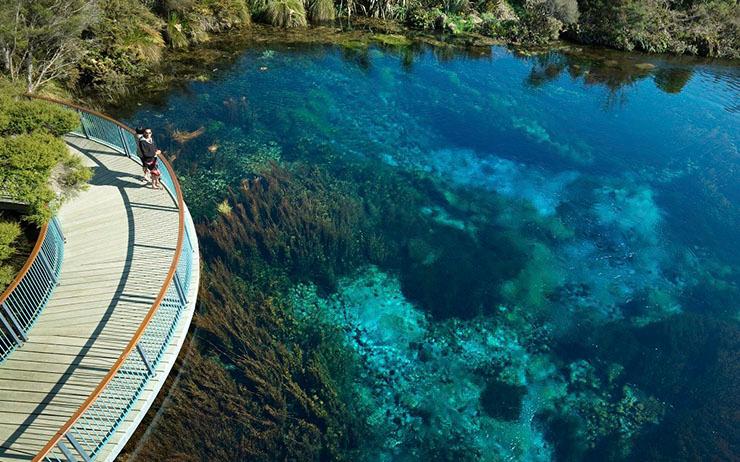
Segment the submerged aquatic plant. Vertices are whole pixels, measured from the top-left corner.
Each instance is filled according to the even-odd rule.
[[[363,240],[358,238],[362,229],[360,204],[351,197],[345,196],[329,177],[319,170],[309,170],[298,176],[274,164],[269,170],[254,178],[244,181],[238,191],[231,195],[228,201],[233,213],[219,217],[203,240],[203,247],[213,255],[219,255],[242,274],[250,274],[261,270],[266,265],[276,265],[298,280],[310,277],[332,287],[336,272],[346,271],[363,257]]]
[[[566,450],[547,438],[567,418],[573,417],[569,431],[583,440],[576,445],[581,454],[618,438],[620,454],[624,455],[639,432],[661,420],[664,406],[638,387],[624,385],[621,366],[617,364],[595,367],[583,360],[563,367],[559,358],[548,351],[549,329],[528,315],[527,311],[501,307],[504,320],[481,317],[468,320],[434,320],[402,296],[397,278],[371,267],[353,277],[341,279],[336,294],[321,297],[314,286],[299,285],[291,290],[292,305],[300,323],[335,325],[343,334],[345,346],[357,354],[361,370],[355,380],[365,407],[371,409],[366,422],[379,440],[364,448],[362,460],[378,460],[387,457],[410,459],[497,461],[509,459],[547,461],[554,452],[572,457],[576,449]]]
[[[681,309],[733,316],[738,274],[728,263],[709,264],[700,245],[674,252],[668,222],[674,218],[668,191],[644,172],[623,167],[633,156],[618,152],[604,160],[604,146],[553,119],[529,110],[546,93],[546,102],[566,101],[565,117],[584,107],[583,82],[557,81],[557,91],[515,91],[501,72],[502,87],[477,88],[459,66],[423,58],[404,75],[402,56],[364,45],[361,54],[342,64],[342,53],[315,48],[316,56],[258,50],[243,62],[248,76],[226,86],[211,81],[197,97],[201,111],[179,126],[194,129],[204,124],[208,131],[186,145],[177,160],[189,204],[208,196],[198,228],[209,275],[199,318],[198,359],[177,405],[188,406],[187,397],[197,397],[197,411],[182,413],[185,420],[205,414],[203,426],[215,427],[196,456],[204,459],[393,460],[661,460],[650,439],[675,459],[727,459],[734,436],[727,410],[712,423],[710,410],[736,405],[721,389],[735,389],[732,366],[719,373],[717,363],[735,364],[732,342],[722,345],[706,370],[689,366],[715,354],[714,346],[693,337],[694,319],[669,336],[663,330]],[[169,424],[153,429],[146,448],[172,448],[189,430],[172,409]],[[725,198],[722,223],[732,223],[732,170],[702,186]],[[654,376],[641,361],[670,365],[680,372]],[[251,149],[250,140],[281,140],[267,149]],[[691,393],[713,387],[706,404]],[[682,383],[676,375],[704,376],[712,378]],[[528,71],[527,64],[516,66],[515,85]],[[229,284],[239,291],[238,304],[223,286]],[[351,76],[359,72],[369,79],[365,86]],[[703,354],[689,356],[683,342]],[[343,421],[346,408],[358,421]],[[732,329],[718,328],[724,336],[733,337]],[[694,167],[679,165],[680,176]],[[674,396],[661,387],[681,389]]]
[[[183,144],[200,136],[205,132],[205,127],[201,127],[191,132],[177,129],[173,130],[170,135],[172,139],[181,144]]]
[[[283,460],[353,460],[351,455],[361,436],[357,431],[363,429],[361,409],[345,407],[354,398],[341,395],[346,390],[339,387],[337,369],[351,373],[351,363],[341,354],[334,354],[329,337],[313,344],[311,350],[299,344],[305,334],[295,331],[280,296],[271,288],[275,282],[274,275],[253,274],[249,279],[243,279],[230,271],[219,259],[206,255],[199,300],[205,308],[196,314],[189,347],[184,348],[178,366],[177,379],[171,382],[165,400],[160,396],[157,416],[147,425],[140,426],[132,441],[139,441],[135,455],[141,460],[158,460],[180,454],[201,460],[249,460],[271,462],[277,458]],[[142,438],[146,428],[155,433],[157,438]]]

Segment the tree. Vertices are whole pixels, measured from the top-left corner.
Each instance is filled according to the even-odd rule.
[[[576,0],[548,0],[547,4],[550,14],[562,22],[566,25],[572,25],[578,22],[579,15],[578,4]]]
[[[10,79],[17,82],[23,81],[28,92],[32,92],[51,80],[66,76],[69,70],[76,65],[83,53],[81,45],[81,33],[96,19],[96,0],[0,0],[0,59]]]

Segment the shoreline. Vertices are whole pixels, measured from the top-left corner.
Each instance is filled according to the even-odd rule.
[[[145,82],[140,80],[126,87],[126,92],[112,99],[90,88],[76,89],[71,93],[75,99],[93,107],[98,107],[118,117],[125,117],[136,111],[140,100],[150,100],[156,104],[166,93],[191,82],[204,82],[212,79],[235,63],[248,49],[272,45],[278,48],[333,46],[352,51],[366,51],[373,47],[400,51],[417,51],[425,48],[444,49],[454,56],[477,57],[490,56],[492,47],[502,47],[521,57],[560,53],[572,56],[580,56],[594,62],[630,61],[651,63],[657,61],[680,65],[714,65],[735,67],[738,61],[725,58],[712,58],[686,54],[658,53],[627,51],[596,45],[575,43],[560,39],[544,45],[529,45],[488,37],[475,33],[447,34],[413,30],[393,20],[383,20],[361,17],[354,21],[350,29],[340,26],[314,26],[288,29],[256,23],[249,26],[212,35],[209,40],[183,49],[166,49],[161,60],[151,71],[152,78]]]

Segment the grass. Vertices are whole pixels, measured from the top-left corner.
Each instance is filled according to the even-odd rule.
[[[302,0],[268,0],[266,4],[266,17],[269,23],[275,26],[284,28],[303,27],[307,26],[306,12]]]

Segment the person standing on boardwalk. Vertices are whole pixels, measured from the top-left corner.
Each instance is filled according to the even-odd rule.
[[[154,142],[152,128],[145,128],[138,141],[139,152],[143,165],[144,177],[142,181],[147,182],[147,175],[150,170],[148,166],[154,162],[157,156],[161,154],[161,152]]]
[[[158,166],[158,158],[154,157],[152,162],[146,165],[149,171],[152,184],[152,189],[163,189],[160,181],[161,173]]]

